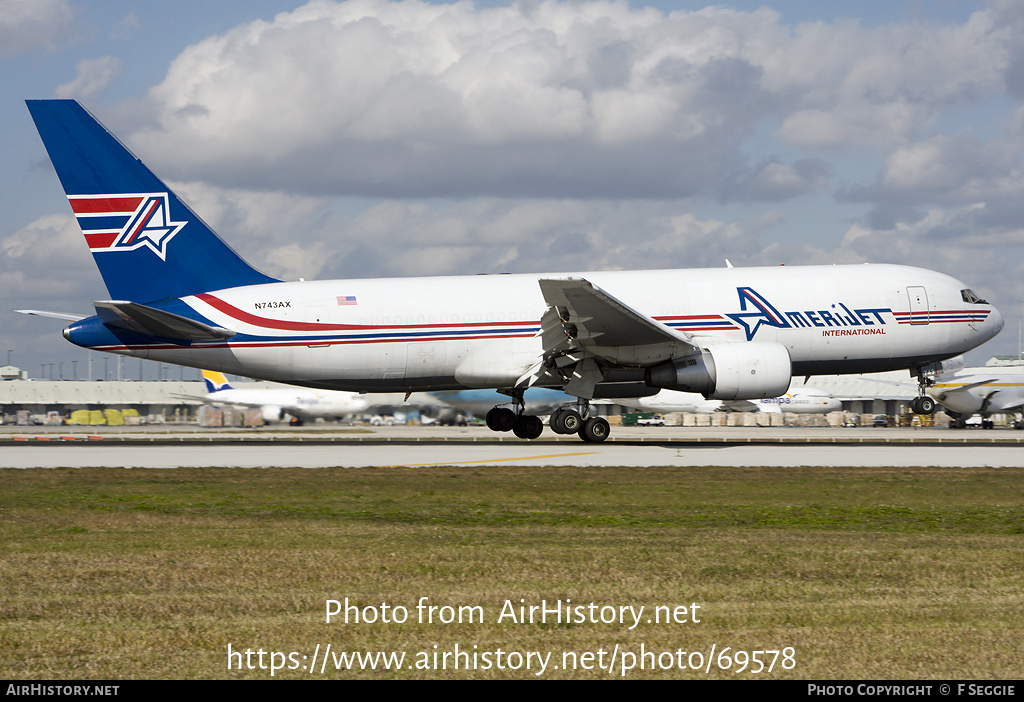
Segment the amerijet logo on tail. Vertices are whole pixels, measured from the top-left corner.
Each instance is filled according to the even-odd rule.
[[[165,261],[167,245],[187,222],[170,221],[168,193],[103,195],[69,195],[69,201],[92,252],[105,251],[130,251],[146,247]]]

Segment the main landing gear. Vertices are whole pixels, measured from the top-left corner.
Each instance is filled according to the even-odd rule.
[[[604,418],[595,416],[584,419],[589,413],[589,403],[585,400],[579,400],[578,408],[564,407],[556,410],[550,417],[549,425],[556,434],[566,435],[576,433],[586,442],[603,442],[610,433],[610,426]],[[543,433],[543,423],[537,416],[524,414],[525,405],[522,400],[522,391],[512,391],[513,403],[517,410],[501,406],[492,408],[486,415],[487,426],[493,431],[504,432],[512,431],[519,438],[530,440],[538,438]]]
[[[503,432],[511,431],[519,438],[530,440],[538,438],[543,433],[543,423],[538,416],[522,414],[522,409],[518,414],[510,408],[500,406],[491,409],[486,416],[486,424],[492,431]]]
[[[581,439],[587,442],[597,443],[605,440],[610,432],[610,426],[604,418],[595,416],[583,419],[589,412],[589,406],[584,399],[579,402],[579,411],[572,408],[561,408],[552,413],[548,424],[555,433],[566,435],[575,433],[579,435]]]

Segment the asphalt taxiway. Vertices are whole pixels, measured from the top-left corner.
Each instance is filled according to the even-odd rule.
[[[759,427],[755,428],[614,427],[613,439],[601,444],[584,443],[576,437],[557,437],[548,431],[537,441],[524,441],[479,427],[330,427],[203,430],[195,427],[168,427],[87,429],[4,427],[0,434],[0,468],[38,468],[107,466],[137,468],[220,467],[322,467],[535,465],[540,466],[681,466],[772,467],[809,466],[985,467],[1024,468],[1024,432],[1009,430],[955,430],[932,428]]]

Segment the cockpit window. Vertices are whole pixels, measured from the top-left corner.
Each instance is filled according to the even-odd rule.
[[[961,293],[963,301],[970,304],[988,304],[987,301],[981,298],[970,289],[962,289]]]

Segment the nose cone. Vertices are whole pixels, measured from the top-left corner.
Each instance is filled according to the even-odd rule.
[[[995,336],[1004,328],[1005,321],[1000,312],[993,306],[990,314],[987,320],[991,330],[991,337]]]

